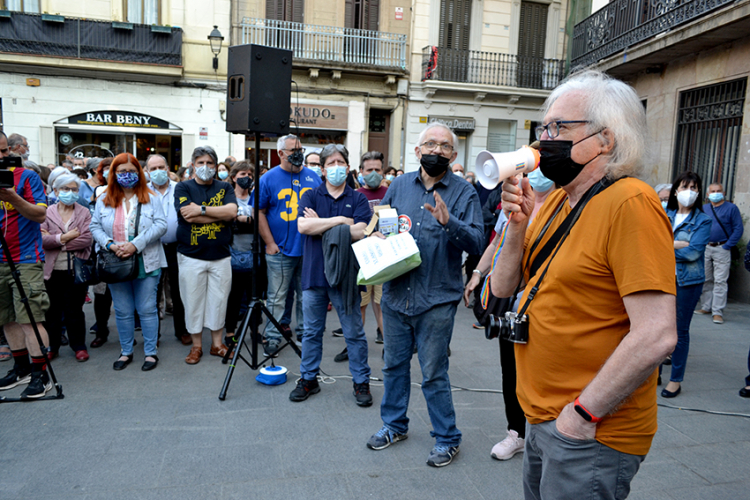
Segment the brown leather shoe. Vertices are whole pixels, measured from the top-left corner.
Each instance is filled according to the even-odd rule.
[[[185,334],[180,337],[180,339],[181,343],[186,346],[191,345],[192,345],[192,339],[191,335],[187,334]]]
[[[226,345],[222,344],[221,346],[217,347],[216,347],[212,345],[210,349],[210,355],[215,356],[224,357],[228,351],[228,347]]]
[[[200,360],[203,354],[202,348],[199,346],[193,346],[190,351],[188,355],[185,359],[186,364],[197,364]]]

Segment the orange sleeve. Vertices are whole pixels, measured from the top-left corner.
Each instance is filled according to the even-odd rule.
[[[650,196],[645,193],[640,193],[625,200],[617,210],[612,221],[607,247],[609,267],[612,271],[621,297],[637,292],[653,290],[660,291],[674,295],[676,291],[675,282],[675,259],[671,226],[656,196]]]

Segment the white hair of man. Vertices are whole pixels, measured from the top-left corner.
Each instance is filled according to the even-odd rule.
[[[543,106],[543,115],[547,114],[555,101],[564,94],[571,92],[579,92],[583,97],[585,104],[583,115],[564,119],[585,119],[589,121],[588,130],[595,133],[601,141],[606,142],[606,138],[600,132],[607,128],[612,134],[614,141],[605,169],[608,176],[615,179],[627,176],[638,177],[643,167],[647,150],[647,130],[645,110],[634,89],[630,86],[601,72],[592,70],[585,70],[569,76],[549,95]]]
[[[661,183],[663,184],[659,184],[654,187],[655,191],[657,194],[665,190],[671,190],[672,184],[670,183]]]
[[[58,189],[74,181],[80,189],[81,182],[82,182],[79,176],[68,172],[61,175],[57,176],[52,184],[53,189]]]
[[[441,128],[447,131],[451,134],[452,140],[452,145],[455,149],[458,143],[458,139],[456,134],[448,127],[442,123],[435,121],[433,121],[424,128],[420,134],[418,139],[417,146],[421,146],[422,145],[429,130],[436,128]]]
[[[285,149],[287,139],[288,140],[292,140],[297,141],[298,137],[293,134],[287,134],[289,135],[282,136],[278,138],[277,143],[277,151],[280,151]]]

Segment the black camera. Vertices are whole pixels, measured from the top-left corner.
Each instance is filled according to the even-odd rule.
[[[499,337],[502,339],[515,343],[524,344],[528,343],[529,332],[528,327],[528,316],[525,314],[519,317],[515,312],[506,312],[504,316],[498,317],[490,314],[485,326],[485,337],[489,340]]]
[[[14,188],[14,174],[8,170],[10,167],[22,168],[22,158],[15,156],[10,156],[6,157],[0,157],[0,188]]]

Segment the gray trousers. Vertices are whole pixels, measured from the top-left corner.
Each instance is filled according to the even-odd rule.
[[[581,441],[563,436],[556,428],[556,420],[539,424],[526,424],[526,434],[523,473],[524,496],[526,500],[571,500],[626,499],[630,491],[630,484],[645,456],[632,455],[620,452],[601,444],[595,440]]]
[[[731,254],[730,250],[726,250],[719,246],[716,247],[706,246],[705,251],[705,276],[706,280],[703,287],[703,292],[700,301],[702,310],[709,311],[714,315],[723,316],[723,311],[727,303],[727,295],[728,287],[727,282],[730,270],[731,262]]]

